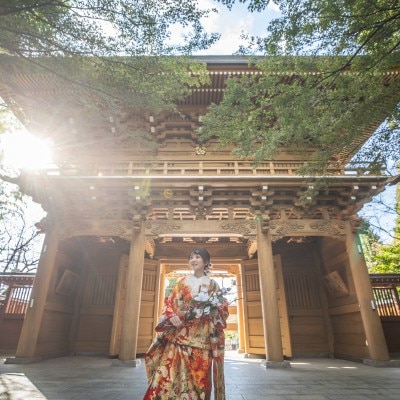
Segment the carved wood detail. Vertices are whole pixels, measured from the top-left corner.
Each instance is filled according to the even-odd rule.
[[[302,220],[275,220],[271,221],[270,226],[272,236],[278,237],[289,236],[329,236],[339,238],[344,238],[346,234],[345,229],[345,221],[341,220],[335,220],[331,219],[327,220],[309,220],[306,219]]]
[[[233,236],[237,235],[245,237],[251,235],[255,235],[256,229],[256,223],[254,220],[242,221],[198,220],[196,221],[191,220],[187,221],[146,221],[145,225],[146,231],[146,235],[150,235],[157,236],[161,235],[180,236],[184,235],[189,236]]]
[[[60,235],[64,237],[81,236],[111,236],[130,237],[131,232],[134,225],[134,221],[130,220],[78,220],[74,219],[74,220],[63,221],[63,225],[60,231]]]
[[[221,228],[224,232],[237,233],[242,234],[240,235],[246,236],[254,234],[254,233],[256,229],[256,222],[254,221],[230,221],[226,222],[224,221],[220,223]]]

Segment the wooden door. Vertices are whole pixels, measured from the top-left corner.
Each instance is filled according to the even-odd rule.
[[[114,303],[117,279],[117,273],[104,266],[94,268],[92,267],[88,268],[82,294],[82,303],[73,325],[78,328],[71,330],[74,332],[73,339],[74,344],[72,349],[74,352],[107,354],[108,351],[112,327]]]
[[[244,305],[243,313],[244,315],[245,339],[245,353],[256,354],[266,354],[263,324],[258,262],[257,260],[245,260],[242,264],[242,286]],[[280,255],[274,256],[274,264],[276,276],[276,286],[280,320],[280,327],[282,335],[282,344],[284,356],[291,357],[292,353],[289,324],[286,300],[286,296]]]
[[[159,293],[160,278],[159,263],[153,260],[145,259],[143,275],[139,323],[137,350],[138,355],[146,352],[152,341],[154,336],[154,329],[157,318],[157,309]],[[109,354],[115,356],[119,354],[124,309],[125,305],[126,289],[126,279],[129,260],[128,256],[125,255],[121,257],[117,288],[116,299],[114,309],[113,323]]]
[[[276,277],[276,284],[278,305],[280,321],[280,325],[282,340],[283,355],[287,357],[292,357],[292,351],[290,330],[287,303],[286,296],[283,273],[280,254],[273,257],[274,262],[274,266]]]
[[[258,261],[256,260],[244,260],[242,263],[242,288],[244,304],[243,314],[244,312],[245,338],[245,353],[256,354],[265,354],[265,345],[263,327],[263,321],[261,301]]]

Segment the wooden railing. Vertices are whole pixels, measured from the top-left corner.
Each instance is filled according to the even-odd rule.
[[[225,176],[240,175],[244,176],[255,175],[297,175],[300,168],[305,166],[305,161],[267,161],[259,163],[255,169],[252,161],[240,160],[228,160],[224,161],[200,161],[196,162],[188,161],[160,161],[148,162],[130,161],[122,162],[83,164],[76,166],[64,166],[57,169],[47,170],[47,175],[94,176],[141,176],[145,175],[160,176],[166,175],[179,176],[190,175]],[[365,163],[365,165],[358,164],[353,166],[349,164],[346,168],[333,169],[329,172],[333,175],[345,174],[346,175],[380,175],[382,171],[378,171],[375,164]]]
[[[255,169],[251,161],[211,161],[207,162],[203,161],[196,162],[186,161],[167,161],[141,162],[130,161],[126,162],[104,163],[96,163],[78,168],[62,168],[59,170],[60,174],[67,175],[100,176],[117,176],[156,175],[295,175],[296,171],[305,164],[302,162],[266,162],[259,164]]]

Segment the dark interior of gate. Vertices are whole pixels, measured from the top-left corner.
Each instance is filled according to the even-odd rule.
[[[325,357],[329,355],[357,359],[365,357],[367,352],[365,336],[344,243],[338,240],[319,237],[309,237],[296,240],[283,238],[276,242],[273,247],[283,348],[285,357],[313,356]],[[45,356],[66,353],[83,354],[100,354],[117,356],[125,296],[124,281],[129,253],[129,243],[119,238],[79,237],[63,241],[58,251],[57,266],[51,283],[39,336],[37,354]],[[227,243],[187,243],[175,241],[161,245],[156,250],[155,257],[145,259],[141,298],[138,344],[138,353],[144,353],[154,337],[154,325],[161,308],[166,278],[187,269],[187,255],[194,246],[206,246],[212,255],[213,267],[221,278],[223,270],[234,280],[237,297],[236,306],[238,339],[238,351],[248,354],[265,355],[263,323],[257,254],[251,259],[245,259],[243,244]]]

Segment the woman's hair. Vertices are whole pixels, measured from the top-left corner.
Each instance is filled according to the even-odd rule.
[[[205,274],[208,274],[209,272],[209,268],[211,267],[210,256],[209,252],[204,248],[197,248],[193,250],[192,250],[189,256],[189,259],[192,254],[196,254],[200,256],[203,260],[205,265],[204,270]]]

